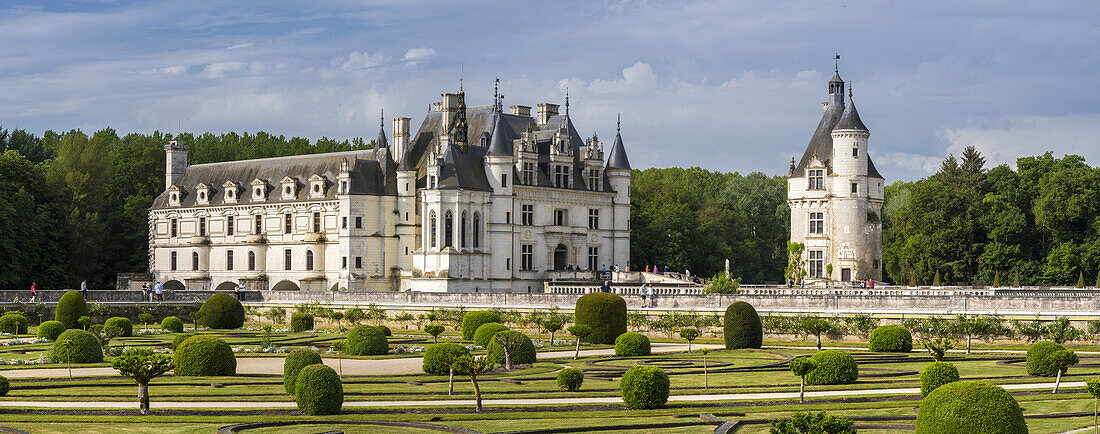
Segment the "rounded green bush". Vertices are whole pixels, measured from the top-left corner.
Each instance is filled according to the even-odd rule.
[[[67,329],[83,328],[78,321],[82,316],[88,316],[88,308],[87,303],[79,291],[72,290],[65,293],[58,302],[55,311],[55,320],[64,323]]]
[[[49,360],[53,363],[98,363],[103,361],[103,351],[99,339],[89,332],[79,329],[70,329],[60,334],[55,341],[49,356]],[[65,348],[65,342],[72,342],[72,346],[68,354]]]
[[[626,301],[621,297],[615,294],[599,292],[585,294],[577,300],[575,308],[576,325],[587,325],[591,331],[584,341],[597,344],[614,344],[617,337],[627,331],[626,319],[627,315]]]
[[[478,346],[487,347],[494,335],[500,331],[509,330],[507,326],[495,322],[486,323],[479,326],[473,337],[473,343]]]
[[[958,371],[954,364],[946,362],[933,362],[927,366],[921,374],[920,379],[922,396],[926,396],[934,390],[945,384],[952,383],[960,380],[960,376]]]
[[[28,333],[28,323],[26,318],[22,313],[16,312],[9,312],[0,316],[0,332],[14,334],[24,334]]]
[[[112,317],[107,320],[104,324],[105,327],[116,327],[122,330],[121,337],[133,337],[133,325],[131,320],[127,318],[123,317]]]
[[[763,340],[763,330],[760,318],[754,307],[745,301],[738,301],[727,307],[723,319],[723,330],[726,349],[761,348]]]
[[[301,370],[295,382],[295,398],[299,411],[308,415],[332,415],[340,412],[344,399],[341,379],[335,370],[323,364],[316,364],[307,366]]]
[[[295,382],[301,370],[308,366],[322,363],[322,359],[318,353],[314,351],[305,349],[296,349],[287,354],[284,360],[283,377],[284,387],[287,393],[291,394],[295,394]]]
[[[228,376],[235,375],[237,365],[234,354],[228,343],[221,339],[208,335],[197,335],[184,340],[177,348],[174,355],[174,371],[176,376]]]
[[[500,323],[501,319],[498,313],[490,311],[474,311],[464,314],[462,321],[462,338],[465,340],[473,340],[477,330],[482,325],[488,323]]]
[[[314,328],[314,316],[306,313],[296,312],[291,315],[291,331],[296,333],[311,330]]]
[[[559,372],[557,376],[557,383],[560,389],[572,392],[575,392],[579,390],[583,383],[583,373],[580,369],[574,368],[566,368]]]
[[[511,355],[511,361],[514,365],[519,364],[534,364],[537,359],[536,351],[533,342],[524,334],[520,332],[512,330],[504,330],[495,334],[486,348],[490,361],[499,365],[503,365],[505,360],[505,354],[502,346],[494,336],[501,335],[510,336],[514,339],[520,339],[520,344]]]
[[[858,367],[856,361],[848,352],[841,350],[824,350],[814,354],[810,359],[815,364],[815,369],[805,376],[806,384],[813,385],[825,385],[848,384],[854,383],[858,377]]]
[[[212,296],[204,302],[199,311],[200,318],[200,324],[211,329],[236,329],[242,327],[244,323],[245,315],[243,305],[233,296],[223,293],[219,293]]]
[[[44,322],[38,326],[36,336],[40,339],[46,339],[52,341],[56,341],[58,336],[66,330],[65,325],[58,321],[52,320]]]
[[[180,344],[186,340],[195,335],[192,333],[181,333],[174,336],[171,348],[173,351],[177,350],[180,346]]]
[[[662,407],[668,401],[670,382],[666,372],[655,366],[638,365],[629,369],[622,377],[620,381],[623,402],[632,409],[653,409]]]
[[[170,316],[163,319],[161,323],[161,328],[167,331],[174,333],[182,333],[184,329],[184,325],[183,321],[179,318],[175,316]]]
[[[360,325],[353,328],[348,334],[345,346],[345,353],[352,355],[384,355],[388,353],[388,340],[383,332],[376,327],[365,325]]]
[[[382,331],[384,335],[388,337],[392,336],[392,332],[391,330],[388,326],[384,325],[378,325],[377,328],[378,328]]]
[[[4,376],[0,376],[0,396],[5,396],[10,390],[10,384],[8,379]]]
[[[1057,368],[1049,363],[1048,356],[1053,353],[1060,350],[1065,350],[1064,346],[1051,341],[1040,341],[1031,345],[1026,354],[1026,370],[1029,375],[1045,377],[1052,377],[1057,375]]]
[[[649,356],[651,353],[651,344],[649,338],[640,333],[632,332],[627,332],[616,338],[615,345],[615,355],[621,357]]]
[[[869,339],[869,350],[873,352],[884,352],[907,353],[912,350],[912,336],[908,329],[900,325],[886,325],[875,328],[872,332]]]
[[[436,375],[449,375],[451,364],[461,356],[470,355],[470,351],[465,346],[455,343],[440,343],[429,346],[424,353],[422,369],[426,373]]]
[[[1021,434],[1028,433],[1028,429],[1017,401],[1002,388],[982,381],[956,381],[935,389],[922,401],[917,416],[916,433],[940,434],[965,433],[1000,434]]]

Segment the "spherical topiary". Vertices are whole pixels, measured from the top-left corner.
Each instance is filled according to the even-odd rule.
[[[49,356],[49,360],[53,363],[98,363],[103,361],[103,351],[99,339],[89,332],[78,329],[70,329],[60,334],[54,343],[53,348]],[[71,342],[71,348],[66,349],[67,342]]]
[[[519,342],[513,350],[510,359],[513,364],[534,364],[537,359],[536,351],[533,342],[524,334],[520,332],[511,330],[504,330],[494,334],[487,347],[487,353],[491,361],[499,365],[503,365],[505,361],[505,353],[498,337],[506,337],[511,340]]]
[[[10,312],[0,316],[0,332],[14,334],[26,334],[28,331],[28,323],[26,318],[22,313],[16,312]]]
[[[184,340],[177,348],[174,355],[174,371],[176,376],[228,376],[235,375],[237,365],[234,354],[228,343],[221,339],[208,335],[197,335]]]
[[[599,292],[585,294],[577,300],[575,308],[576,324],[587,325],[590,329],[590,333],[584,340],[591,343],[600,344],[613,344],[616,338],[627,331],[626,319],[627,315],[626,301],[621,297],[615,294]]]
[[[856,362],[849,352],[838,350],[825,350],[816,353],[810,358],[814,363],[815,369],[805,376],[806,384],[813,385],[853,384],[858,378],[858,367]]]
[[[234,297],[224,293],[219,293],[212,296],[204,302],[199,311],[200,324],[211,329],[236,329],[242,327],[244,323],[245,315],[243,305]]]
[[[46,339],[51,341],[55,341],[59,335],[65,331],[65,325],[58,321],[51,320],[44,322],[38,326],[36,336],[40,339]]]
[[[738,301],[727,307],[723,318],[724,336],[726,349],[757,348],[761,348],[763,340],[763,332],[761,320],[754,307],[745,301]]]
[[[557,376],[557,383],[560,389],[572,392],[578,391],[583,383],[583,373],[580,369],[574,368],[566,368],[559,372]]]
[[[958,381],[961,379],[958,371],[954,364],[946,362],[933,362],[927,366],[921,374],[920,378],[921,384],[921,392],[922,396],[926,396],[934,390],[942,385]]]
[[[0,396],[6,396],[10,389],[10,384],[8,379],[4,376],[0,376]]]
[[[647,356],[651,354],[651,344],[649,338],[640,333],[632,332],[627,332],[616,338],[615,345],[615,355],[621,357]]]
[[[184,325],[183,321],[179,318],[174,316],[170,316],[163,319],[161,323],[161,328],[167,331],[174,333],[182,333],[184,329]]]
[[[392,336],[392,332],[390,328],[388,326],[384,325],[378,325],[377,328],[379,328],[383,333],[386,337]]]
[[[957,433],[1014,434],[1028,433],[1028,429],[1017,401],[1002,388],[982,381],[958,381],[941,386],[930,393],[922,402],[919,409],[916,424],[916,433],[952,434]]]
[[[623,402],[632,409],[653,409],[661,407],[668,401],[670,383],[668,375],[661,369],[655,366],[638,365],[629,369],[622,377],[620,381]]]
[[[872,332],[869,339],[869,349],[873,352],[889,352],[906,353],[912,351],[912,336],[908,329],[900,325],[887,325],[875,328]]]
[[[133,336],[133,325],[130,319],[123,317],[111,317],[104,324],[105,328],[116,327],[123,333],[119,337],[129,337]]]
[[[86,301],[79,291],[72,290],[65,293],[58,302],[55,311],[55,320],[63,323],[69,329],[82,328],[81,324],[78,322],[79,318],[88,315],[88,307]]]
[[[455,343],[442,343],[429,346],[424,354],[422,368],[425,373],[436,375],[448,375],[453,362],[461,356],[470,355],[470,351],[465,346]]]
[[[352,355],[384,355],[388,353],[388,340],[383,332],[376,327],[365,325],[360,325],[355,327],[350,331],[346,340],[345,349],[346,353]]]
[[[1051,341],[1040,341],[1031,345],[1026,354],[1026,370],[1029,375],[1045,377],[1052,377],[1057,375],[1058,368],[1048,362],[1048,356],[1053,353],[1060,350],[1065,350],[1064,346]]]
[[[181,343],[195,335],[192,333],[182,333],[176,335],[173,340],[171,348],[175,351],[179,348]]]
[[[314,351],[305,349],[296,349],[287,354],[284,360],[283,375],[284,389],[290,394],[295,393],[295,382],[301,370],[308,366],[322,363],[322,359],[318,353]]]
[[[314,329],[314,316],[306,313],[296,312],[291,315],[291,332],[302,332]]]
[[[501,319],[498,313],[490,311],[473,311],[465,314],[462,320],[462,338],[465,340],[473,340],[477,329],[482,325],[488,323],[500,323]]]
[[[339,413],[344,401],[342,383],[337,372],[330,367],[322,364],[314,364],[301,369],[295,382],[295,399],[300,412],[310,415],[329,415]]]
[[[494,335],[501,331],[508,330],[508,327],[496,322],[492,322],[480,325],[472,338],[475,345],[483,347],[487,347]]]

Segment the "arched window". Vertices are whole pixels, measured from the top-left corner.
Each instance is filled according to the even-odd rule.
[[[254,251],[249,251],[248,254],[248,270],[250,271],[254,271],[256,266],[256,256]]]
[[[454,222],[453,213],[449,210],[445,213],[444,224],[444,241],[443,248],[453,247],[454,235]]]
[[[460,245],[464,250],[467,246],[467,214],[464,210],[461,215],[460,226]]]
[[[480,237],[481,227],[480,214],[476,211],[473,215],[472,229],[473,245],[474,249],[480,248]]]
[[[311,271],[314,269],[314,255],[312,251],[307,251],[306,256],[306,270]]]
[[[436,215],[434,211],[431,211],[429,217],[430,248],[434,248],[437,247],[437,226]]]
[[[192,252],[192,270],[194,271],[198,271],[199,269],[199,256],[197,252]]]

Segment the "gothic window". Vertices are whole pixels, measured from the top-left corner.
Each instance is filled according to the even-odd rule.
[[[808,189],[813,190],[824,190],[824,169],[816,169],[814,170],[808,170],[809,178]]]
[[[314,268],[314,253],[311,251],[307,251],[306,254],[306,270],[311,272]]]
[[[596,270],[599,263],[599,247],[588,247],[588,257],[587,264],[588,262],[587,270]]]
[[[461,248],[467,248],[467,214],[464,210],[461,215],[460,224],[460,244]]]
[[[231,272],[234,268],[234,251],[232,250],[227,250],[226,255],[226,270]]]
[[[820,278],[825,277],[823,271],[823,251],[817,250],[813,250],[809,252],[809,273],[811,278]]]
[[[284,269],[289,272],[292,268],[292,250],[288,248],[284,250]]]
[[[481,224],[480,214],[476,212],[473,215],[472,231],[473,245],[474,249],[480,248]]]
[[[234,225],[235,221],[234,220],[234,216],[231,215],[226,217],[226,234],[232,236],[230,235],[234,235],[234,229],[235,229]]]
[[[429,215],[429,231],[430,247],[434,249],[437,245],[437,228],[436,215],[433,210]]]
[[[248,270],[250,271],[254,271],[256,267],[256,256],[254,251],[249,251],[248,254]]]
[[[521,270],[533,270],[533,257],[534,245],[530,244],[522,244],[521,247]]]
[[[192,270],[194,271],[198,271],[199,269],[199,256],[197,252],[192,252]]]
[[[809,233],[814,234],[823,234],[824,223],[823,212],[810,212],[809,215]]]
[[[589,229],[599,229],[599,209],[589,209],[588,221],[588,225]]]
[[[521,216],[521,224],[527,226],[533,225],[534,206],[531,204],[524,204],[521,208],[522,213]]]
[[[522,169],[523,183],[526,185],[535,185],[535,164],[532,162],[523,162],[522,165]]]
[[[451,211],[446,211],[444,219],[444,224],[443,228],[444,232],[444,241],[443,246],[444,248],[453,247],[454,235],[454,222],[453,215]]]
[[[170,270],[172,271],[176,271],[177,269],[177,252],[175,251],[171,251],[170,254]]]

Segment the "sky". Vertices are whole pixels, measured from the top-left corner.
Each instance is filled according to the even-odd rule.
[[[714,170],[786,174],[791,157],[801,156],[819,120],[836,52],[841,76],[852,85],[857,106],[871,133],[869,154],[888,181],[917,179],[933,172],[945,156],[973,144],[995,165],[1046,152],[1083,155],[1093,164],[1100,159],[1100,1],[938,1],[802,0],[780,1],[305,1],[223,2],[205,1],[0,1],[0,127],[32,131],[113,128],[120,133],[265,131],[285,136],[344,139],[377,136],[380,114],[411,117],[413,132],[441,93],[457,91],[461,77],[469,106],[492,104],[493,80],[498,77],[505,104],[563,103],[568,90],[571,119],[584,137],[596,133],[608,143],[621,112],[623,140],[634,168],[696,166]]]

